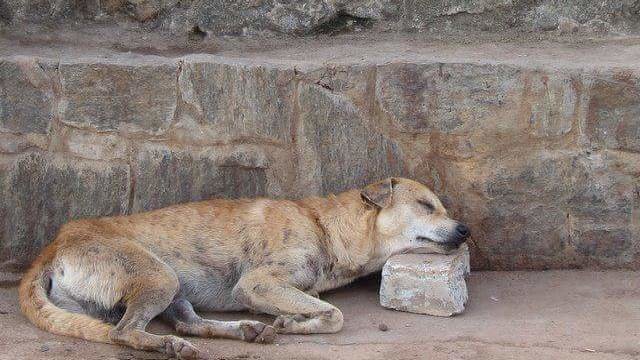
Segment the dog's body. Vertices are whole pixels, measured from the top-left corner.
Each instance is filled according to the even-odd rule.
[[[339,309],[315,297],[318,293],[344,285],[359,277],[379,270],[390,255],[415,249],[442,252],[455,248],[468,236],[468,229],[447,217],[440,201],[424,185],[405,179],[388,179],[359,190],[353,190],[325,198],[310,198],[297,201],[259,199],[251,200],[213,200],[174,206],[137,215],[74,221],[62,227],[55,241],[46,248],[23,279],[20,288],[20,304],[25,315],[41,328],[55,333],[79,337],[95,341],[119,343],[141,349],[162,351],[180,358],[197,358],[199,353],[192,345],[178,337],[153,335],[144,330],[151,319],[160,315],[184,335],[233,338],[257,342],[272,342],[277,333],[312,333],[337,332],[342,328],[343,318]],[[256,321],[225,322],[201,319],[193,308],[206,311],[251,310],[278,316],[272,327]]]

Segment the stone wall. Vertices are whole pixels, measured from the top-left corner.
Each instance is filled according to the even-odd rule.
[[[414,178],[432,186],[455,216],[469,223],[473,231],[472,262],[474,269],[619,268],[640,269],[640,71],[625,69],[561,69],[475,63],[401,62],[310,66],[302,70],[290,65],[251,62],[207,55],[196,55],[173,59],[152,56],[90,57],[73,60],[12,56],[0,60],[0,261],[4,269],[19,268],[31,260],[42,246],[52,240],[60,225],[72,218],[131,213],[176,203],[213,197],[271,196],[292,198],[341,191],[394,175]]]
[[[469,29],[499,31],[510,29],[526,31],[541,31],[558,30],[571,32],[578,31],[590,33],[613,32],[637,32],[640,28],[640,0],[603,1],[599,0],[303,0],[299,1],[281,0],[248,0],[236,1],[212,0],[0,0],[0,24],[39,23],[65,23],[72,24],[81,21],[104,23],[116,23],[126,27],[139,26],[147,30],[183,33],[195,30],[199,34],[250,35],[260,33],[270,33],[305,34],[355,30],[375,26],[388,30],[413,31],[433,31]]]

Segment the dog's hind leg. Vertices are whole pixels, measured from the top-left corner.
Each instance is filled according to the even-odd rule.
[[[233,290],[235,299],[252,309],[277,316],[273,325],[279,333],[294,333],[301,334],[324,333],[334,333],[340,331],[343,325],[343,316],[341,311],[333,305],[314,297],[275,277],[256,271],[243,276]]]
[[[244,340],[248,342],[265,343],[271,343],[275,340],[276,332],[274,328],[261,322],[245,320],[239,321],[220,321],[204,319],[197,315],[193,308],[192,304],[186,299],[181,297],[177,297],[162,314],[162,317],[172,325],[179,334],[189,335],[203,337],[217,337]]]
[[[124,312],[115,326],[109,325],[104,340],[142,350],[157,351],[183,359],[198,359],[199,352],[188,342],[175,336],[158,336],[145,331],[147,324],[169,306],[178,291],[179,281],[173,269],[150,252],[125,238],[113,238],[111,233],[101,234],[95,231],[91,235],[87,229],[81,232],[70,234],[67,242],[76,241],[75,245],[58,249],[56,259],[51,265],[51,300],[63,307],[74,305],[69,310],[90,314],[89,310],[97,307],[112,311],[117,307],[125,307]],[[88,310],[82,304],[90,305]],[[64,295],[70,298],[65,302]]]
[[[115,343],[129,346],[139,350],[156,351],[162,352],[180,359],[198,359],[203,358],[196,348],[185,340],[175,336],[167,335],[160,336],[149,333],[145,330],[149,322],[167,308],[178,292],[179,284],[177,277],[173,270],[162,262],[140,250],[136,255],[136,261],[134,267],[131,271],[131,278],[128,283],[128,290],[124,295],[122,300],[126,306],[126,310],[122,318],[109,334],[110,339]]]

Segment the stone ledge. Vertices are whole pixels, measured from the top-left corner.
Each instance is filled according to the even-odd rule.
[[[468,298],[465,276],[469,274],[470,269],[468,248],[466,244],[451,255],[431,254],[404,254],[395,256],[389,259],[382,270],[382,282],[380,290],[380,302],[382,306],[402,311],[439,316],[451,316],[463,312]]]

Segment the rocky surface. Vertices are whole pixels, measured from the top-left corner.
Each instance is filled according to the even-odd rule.
[[[470,246],[472,266],[477,269],[622,268],[640,269],[640,128],[638,104],[640,97],[640,42],[629,38],[619,42],[450,45],[426,42],[416,37],[357,39],[349,38],[274,47],[240,48],[222,43],[216,54],[175,55],[168,47],[154,53],[124,52],[101,46],[102,35],[94,39],[53,43],[0,38],[0,260],[4,269],[24,266],[51,239],[62,222],[79,217],[132,213],[174,203],[214,197],[266,196],[291,198],[342,191],[389,176],[406,176],[426,183],[440,195],[453,216],[469,224],[474,235]]]
[[[467,285],[464,278],[470,272],[469,254],[467,245],[463,244],[458,250],[451,254],[446,255],[438,254],[402,254],[391,257],[386,263],[382,271],[382,279],[380,289],[380,304],[385,307],[408,312],[439,316],[451,316],[463,312],[468,299]]]
[[[299,1],[277,0],[209,1],[201,0],[90,0],[79,2],[72,0],[1,0],[0,5],[0,21],[5,24],[36,23],[72,24],[78,22],[117,23],[123,27],[138,27],[153,31],[167,31],[177,33],[190,33],[197,38],[208,34],[249,35],[272,33],[307,34],[347,31],[359,31],[364,28],[375,27],[384,30],[417,31],[485,30],[498,31],[514,28],[524,31],[560,31],[596,33],[609,32],[637,32],[640,24],[640,0],[607,1],[585,0],[398,0],[307,0]]]

